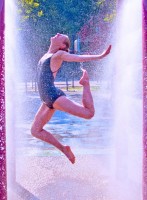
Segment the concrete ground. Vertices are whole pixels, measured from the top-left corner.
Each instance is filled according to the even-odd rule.
[[[9,200],[111,200],[109,193],[109,167],[108,160],[107,156],[97,155],[78,155],[76,158],[76,163],[73,165],[62,155],[58,156],[46,157],[17,157],[16,182],[13,186],[15,187],[9,192]]]

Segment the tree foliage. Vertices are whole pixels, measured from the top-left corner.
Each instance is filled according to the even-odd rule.
[[[58,32],[68,34],[70,37],[73,46],[74,37],[78,31],[79,32],[82,26],[89,20],[91,16],[97,15],[101,12],[105,12],[103,20],[107,22],[111,21],[114,17],[115,13],[114,5],[116,2],[116,0],[17,0],[18,13],[19,31],[21,36],[21,40],[23,40],[23,52],[25,56],[28,68],[34,69],[37,64],[37,62],[40,57],[47,49],[49,45],[49,38]]]
[[[21,22],[25,23],[29,22],[35,25],[41,25],[41,27],[47,27],[53,35],[57,32],[65,32],[70,34],[74,34],[79,31],[83,24],[88,20],[91,15],[98,14],[99,11],[101,6],[104,6],[108,0],[101,0],[97,1],[91,0],[80,0],[82,1],[76,0],[28,0],[18,0],[18,3],[19,13],[21,17]],[[114,0],[113,1],[109,1],[109,3],[107,3],[110,8],[111,4],[115,2],[115,0]],[[107,21],[109,17],[110,16],[107,16]]]

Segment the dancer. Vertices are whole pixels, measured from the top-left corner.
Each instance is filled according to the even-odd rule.
[[[99,60],[101,59],[110,53],[111,44],[105,52],[100,55],[76,55],[68,53],[70,45],[70,41],[67,35],[57,33],[54,37],[51,37],[50,41],[50,45],[48,51],[40,60],[38,66],[37,76],[39,94],[42,101],[42,104],[37,113],[31,127],[31,132],[33,136],[46,142],[53,145],[66,155],[69,160],[74,164],[75,162],[75,157],[70,147],[62,144],[49,132],[43,129],[44,125],[49,121],[56,110],[61,110],[76,116],[87,119],[91,119],[94,115],[95,110],[94,109],[94,105],[93,100],[90,89],[89,79],[87,71],[82,69],[83,74],[79,82],[83,87],[82,105],[74,102],[67,98],[64,92],[54,86],[54,80],[58,71],[62,65],[62,61],[73,62],[83,62],[95,60]]]

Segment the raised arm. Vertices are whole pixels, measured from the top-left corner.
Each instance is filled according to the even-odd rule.
[[[63,50],[60,54],[61,58],[63,61],[72,62],[84,62],[96,60],[99,60],[103,58],[109,54],[111,49],[111,45],[106,49],[108,50],[106,50],[100,55],[81,55],[71,54],[64,51]]]

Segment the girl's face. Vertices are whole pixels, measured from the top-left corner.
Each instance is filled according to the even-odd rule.
[[[55,45],[62,49],[63,48],[64,50],[65,46],[65,42],[69,41],[69,40],[68,36],[63,34],[58,33],[53,37],[51,37],[51,41],[52,45]]]

